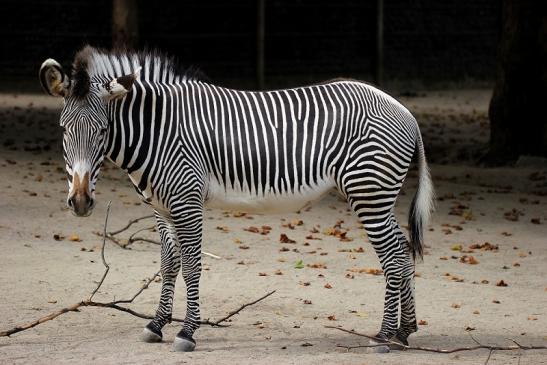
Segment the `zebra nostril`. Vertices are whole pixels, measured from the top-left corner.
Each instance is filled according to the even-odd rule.
[[[87,207],[88,209],[93,208],[95,203],[94,204],[94,200],[93,198],[89,198],[87,203]]]
[[[67,202],[68,207],[72,209],[74,208],[74,198],[72,197],[68,199]]]

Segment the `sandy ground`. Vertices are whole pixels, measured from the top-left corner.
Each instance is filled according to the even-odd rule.
[[[171,342],[179,328],[175,323],[164,328],[164,343],[148,344],[138,341],[146,321],[111,309],[85,308],[0,341],[0,363],[87,363],[314,364],[483,364],[489,351],[481,350],[448,355],[413,351],[373,354],[361,348],[348,351],[336,346],[366,344],[366,340],[324,326],[333,325],[372,334],[378,330],[382,314],[384,277],[347,270],[379,268],[378,261],[355,217],[334,193],[304,212],[284,215],[239,215],[232,212],[208,211],[205,220],[204,249],[222,257],[219,261],[205,256],[201,288],[202,317],[215,319],[275,288],[276,294],[234,316],[229,328],[202,327],[195,335],[198,345],[194,353],[171,353]],[[510,338],[527,345],[547,345],[547,167],[542,160],[527,159],[517,167],[489,169],[474,167],[471,161],[484,150],[488,135],[486,108],[490,93],[478,90],[462,92],[437,92],[403,99],[419,118],[426,139],[439,201],[427,237],[426,257],[417,267],[417,314],[423,325],[410,339],[411,345],[448,348],[475,345],[470,335],[485,344],[511,345]],[[60,132],[56,126],[57,101],[43,97],[2,95],[0,105],[0,331],[24,323],[86,298],[101,277],[100,240],[93,232],[102,230],[107,201],[112,200],[111,229],[122,227],[129,219],[149,214],[149,208],[141,205],[126,177],[112,167],[105,168],[98,185],[98,205],[91,218],[74,218],[65,208],[66,184],[59,146]],[[95,300],[107,301],[131,296],[159,267],[159,246],[137,242],[127,251],[108,242],[105,255],[112,269]],[[547,364],[547,351],[494,352],[488,364]],[[161,284],[154,283],[129,307],[145,313],[155,312]],[[405,223],[408,206],[415,189],[415,175],[412,171],[395,210],[400,221]],[[181,279],[175,301],[175,316],[183,316],[185,293]],[[350,239],[346,242],[325,233],[339,221]],[[263,235],[243,230],[249,227],[272,226],[271,233]],[[470,249],[471,245],[488,242],[499,249]],[[297,242],[291,245],[278,242],[282,232]],[[303,221],[292,229],[286,224],[294,220]],[[152,222],[143,222],[130,231],[149,226]],[[316,227],[315,240],[305,237]],[[70,235],[78,235],[80,242],[69,241]],[[301,259],[305,268],[294,268]],[[496,286],[502,280],[508,286]]]

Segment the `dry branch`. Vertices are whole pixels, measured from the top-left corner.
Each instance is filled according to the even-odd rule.
[[[378,341],[384,341],[383,343],[351,346],[337,345],[337,347],[344,348],[348,351],[355,348],[363,348],[383,346],[390,345],[394,345],[405,350],[412,350],[447,354],[465,351],[471,351],[479,349],[488,349],[490,352],[487,362],[491,354],[494,351],[527,350],[536,350],[547,349],[547,346],[530,346],[522,345],[511,339],[517,346],[508,346],[486,345],[479,343],[476,339],[472,338],[477,344],[476,346],[462,347],[446,349],[416,346],[408,346],[396,341],[388,340],[386,341],[375,337],[339,327],[331,326],[325,326],[325,328],[334,329],[373,340]]]
[[[105,237],[120,247],[127,250],[129,246],[136,242],[144,242],[153,244],[157,245],[161,245],[161,241],[152,239],[145,237],[137,236],[138,233],[155,229],[155,226],[152,226],[139,229],[131,234],[127,240],[121,240],[115,236],[127,230],[134,224],[146,219],[154,218],[154,215],[146,215],[148,216],[139,217],[131,220],[123,227],[115,231],[107,232],[93,232],[97,235],[104,238]],[[203,255],[216,259],[223,259],[219,256],[206,251],[202,251]]]
[[[103,241],[101,249],[101,257],[105,270],[100,280],[95,288],[87,299],[74,304],[51,313],[34,321],[25,324],[19,325],[4,331],[0,331],[0,337],[8,337],[14,334],[37,326],[43,323],[54,319],[63,314],[70,312],[78,312],[80,307],[96,307],[109,308],[121,311],[143,319],[154,319],[154,315],[143,314],[126,307],[118,305],[123,303],[126,304],[132,303],[141,293],[149,287],[149,286],[160,273],[159,271],[146,281],[136,293],[129,299],[116,300],[109,302],[97,302],[92,300],[93,296],[97,293],[105,280],[110,268],[105,258],[104,254],[106,242],[106,238],[109,238],[109,233],[106,232],[110,212],[111,202],[109,202],[107,208],[103,231]],[[209,325],[215,327],[226,327],[226,325],[221,324],[245,308],[255,304],[273,294],[274,290],[252,302],[243,304],[237,309],[231,312],[226,316],[218,320],[202,320],[200,324]],[[115,232],[123,231],[138,221],[150,217],[146,216],[132,220],[124,229]],[[184,319],[176,318],[172,318],[171,322],[184,322]]]

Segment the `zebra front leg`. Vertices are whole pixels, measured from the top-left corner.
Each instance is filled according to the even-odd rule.
[[[170,219],[160,215],[156,210],[155,214],[158,228],[161,240],[161,265],[160,270],[162,278],[162,287],[160,301],[155,317],[144,329],[142,337],[143,341],[148,342],[162,342],[162,328],[171,321],[174,294],[176,279],[181,267],[180,254],[180,246],[176,235],[174,231],[174,227]]]
[[[194,332],[199,328],[200,324],[199,291],[199,284],[201,273],[201,255],[202,225],[203,207],[200,199],[196,199],[193,203],[187,202],[183,208],[186,214],[183,218],[175,222],[177,229],[178,238],[181,243],[181,254],[182,274],[186,285],[187,295],[187,308],[186,315],[183,327],[177,335],[173,344],[173,350],[186,352],[195,350],[196,343],[193,337]]]

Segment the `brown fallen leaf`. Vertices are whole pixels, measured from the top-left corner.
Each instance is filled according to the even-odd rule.
[[[460,262],[469,264],[471,265],[475,265],[479,263],[479,261],[474,258],[476,257],[472,256],[464,255],[460,258]]]
[[[428,325],[428,322],[425,320],[419,320],[418,323],[418,325]]]
[[[508,211],[504,213],[504,217],[506,220],[513,221],[518,221],[520,216],[523,216],[524,214],[523,212],[517,209],[514,208],[510,211]]]
[[[454,303],[450,306],[453,308],[457,309],[461,308],[461,305],[456,303]]]
[[[469,331],[467,332],[473,331],[477,328],[474,327],[468,326],[465,328],[465,331]]]
[[[68,240],[74,242],[78,242],[82,241],[78,235],[74,234],[73,234],[68,237]]]
[[[243,228],[244,232],[245,231],[253,233],[259,233],[260,231],[258,227],[250,226],[251,227]]]
[[[540,218],[531,218],[531,223],[536,224],[541,224]]]
[[[486,242],[482,244],[473,244],[469,246],[469,249],[473,250],[492,251],[497,251],[499,250],[499,246],[498,245],[494,245],[488,242]]]
[[[353,268],[345,270],[348,271],[356,273],[365,273],[373,275],[381,275],[383,272],[383,270],[375,268]]]
[[[242,244],[244,245],[240,245],[239,248],[244,250],[249,249],[249,246]]]
[[[283,275],[283,272],[279,269],[278,269],[273,273],[276,275]]]
[[[327,267],[325,263],[314,263],[310,264],[305,265],[310,268],[321,269],[326,269]]]
[[[480,315],[480,311],[478,310],[474,310],[473,313],[474,314],[478,315],[479,313]]]
[[[509,285],[505,282],[503,281],[505,280],[501,280],[497,282],[496,285],[496,286],[501,287],[506,287]]]
[[[306,298],[303,302],[304,304],[311,305],[312,303],[312,301],[307,299]]]
[[[324,288],[331,289],[332,287],[332,285],[328,283],[327,282],[324,286]]]
[[[283,243],[289,243],[293,244],[297,242],[296,241],[291,239],[285,234],[282,233],[280,236],[280,242]]]
[[[267,276],[268,274],[263,272],[259,272],[258,275],[261,276]]]
[[[328,319],[328,320],[332,321],[336,321],[336,319],[335,315],[331,315],[327,317]]]
[[[229,232],[229,228],[226,226],[217,226],[216,229],[222,231],[224,233],[225,233]]]

